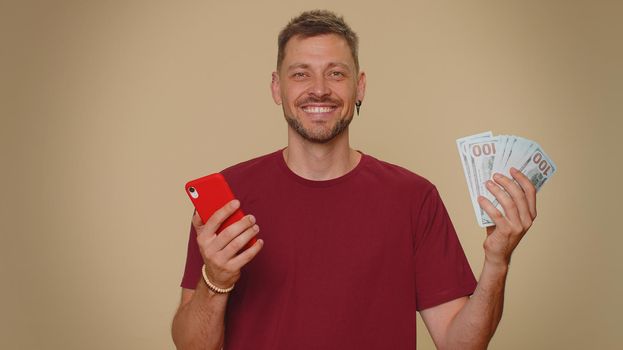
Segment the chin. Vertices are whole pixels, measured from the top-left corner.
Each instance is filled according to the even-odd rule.
[[[315,127],[313,121],[311,126],[302,124],[301,120],[286,116],[289,127],[293,130],[300,136],[307,141],[320,144],[324,144],[336,139],[339,135],[343,134],[345,130],[347,130],[352,118],[341,119],[329,126],[329,121],[315,122],[318,124],[322,124],[322,126],[316,125]]]

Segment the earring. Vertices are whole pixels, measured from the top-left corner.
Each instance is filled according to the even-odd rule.
[[[361,100],[357,100],[355,104],[356,108],[357,115],[359,115],[360,111],[360,108],[362,104],[362,101]]]

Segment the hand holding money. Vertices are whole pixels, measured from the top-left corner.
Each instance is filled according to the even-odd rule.
[[[539,145],[533,141],[513,135],[505,135],[493,136],[490,131],[461,138],[456,141],[463,167],[472,203],[479,225],[486,228],[497,224],[480,204],[478,198],[483,197],[489,201],[495,209],[503,214],[506,209],[500,202],[499,198],[507,198],[510,194],[505,186],[503,191],[491,191],[491,180],[495,174],[500,174],[505,178],[512,182],[511,175],[517,185],[517,176],[511,173],[511,168],[517,169],[534,187],[537,192],[543,185],[556,171],[556,166]]]
[[[528,177],[512,166],[509,171],[511,178],[498,173],[493,174],[493,180],[488,180],[485,185],[487,189],[496,199],[503,210],[504,214],[494,206],[492,202],[482,196],[476,200],[493,223],[493,227],[487,227],[487,237],[484,244],[486,262],[505,269],[510,263],[511,256],[514,250],[531,226],[536,216],[536,188]]]

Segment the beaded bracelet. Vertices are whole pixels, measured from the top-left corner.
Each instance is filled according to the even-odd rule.
[[[235,284],[231,286],[228,288],[220,288],[216,286],[211,282],[207,276],[205,263],[202,268],[202,272],[203,278],[209,289],[214,292],[220,294],[224,294],[228,293],[234,289]]]

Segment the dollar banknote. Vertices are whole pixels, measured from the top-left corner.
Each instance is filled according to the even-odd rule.
[[[536,142],[515,135],[501,135],[495,136],[489,131],[457,139],[457,146],[463,167],[473,208],[479,225],[485,227],[496,225],[478,203],[478,197],[482,196],[490,200],[497,209],[504,213],[504,210],[493,194],[487,190],[486,183],[496,172],[510,177],[510,169],[514,167],[528,177],[538,191],[556,171],[557,167],[551,159]]]
[[[490,138],[493,136],[490,131],[461,138],[456,140],[458,150],[463,166],[465,176],[468,186],[469,193],[474,211],[477,218],[481,217],[482,210],[475,199],[478,198],[475,189],[477,186],[477,178],[473,175],[474,169],[470,166],[471,162],[471,158],[469,154],[469,147],[470,143]]]

